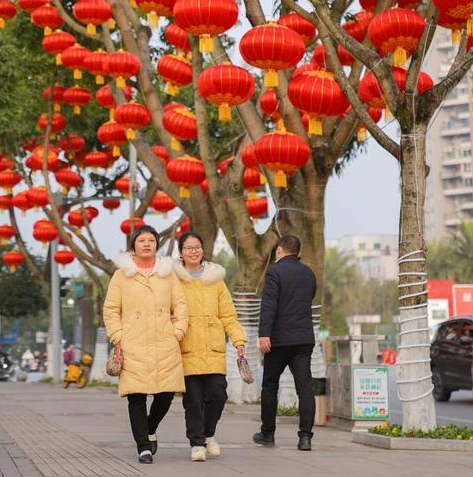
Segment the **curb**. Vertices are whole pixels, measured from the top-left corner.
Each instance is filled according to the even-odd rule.
[[[473,451],[473,441],[468,441],[449,439],[429,439],[411,438],[391,437],[362,432],[352,432],[352,442],[369,446],[391,450],[414,450],[437,451]]]

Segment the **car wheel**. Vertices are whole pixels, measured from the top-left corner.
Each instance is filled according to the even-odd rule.
[[[445,402],[449,400],[451,396],[451,390],[445,389],[442,378],[441,373],[437,370],[434,369],[432,372],[432,380],[434,388],[433,389],[433,396],[435,400],[441,402]]]

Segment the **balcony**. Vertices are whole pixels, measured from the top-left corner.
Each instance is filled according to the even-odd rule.
[[[470,136],[470,128],[469,126],[467,127],[450,127],[442,128],[441,131],[441,137],[450,137],[466,135],[464,136]]]
[[[466,195],[470,195],[473,193],[473,189],[472,186],[467,187],[465,186],[461,186],[457,188],[453,187],[448,189],[444,189],[444,195],[447,197],[452,197]]]

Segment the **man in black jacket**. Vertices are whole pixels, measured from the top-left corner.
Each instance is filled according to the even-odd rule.
[[[298,450],[311,451],[312,430],[315,418],[315,399],[312,388],[312,379],[310,365],[312,352],[315,342],[312,320],[311,306],[316,290],[316,278],[311,269],[299,261],[300,249],[300,240],[294,235],[286,235],[278,240],[276,251],[276,264],[267,271],[266,275],[261,304],[259,328],[259,346],[264,355],[261,403],[261,431],[253,435],[254,443],[268,447],[273,447],[276,424],[277,401],[280,377],[288,364],[294,378],[296,390],[299,400],[299,435]]]

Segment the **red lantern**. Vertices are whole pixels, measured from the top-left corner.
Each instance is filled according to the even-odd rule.
[[[128,140],[132,140],[136,138],[135,130],[147,126],[151,121],[151,116],[146,106],[130,101],[132,102],[120,104],[115,111],[115,121],[126,129],[126,135]]]
[[[82,136],[75,134],[69,134],[71,135],[61,137],[59,141],[59,146],[68,154],[77,153],[84,149],[85,145],[85,140]]]
[[[59,250],[54,253],[53,258],[55,262],[63,266],[64,267],[69,264],[73,262],[75,258],[75,255],[71,250],[67,249],[62,249],[64,250]]]
[[[82,227],[87,223],[84,219],[81,209],[77,209],[69,212],[67,217],[69,224],[76,227],[80,229]],[[89,223],[91,222],[93,218],[92,213],[86,209],[84,209],[84,214],[88,224]]]
[[[263,175],[256,169],[248,168],[244,170],[243,179],[243,188],[249,191],[249,197],[255,197],[256,195],[255,191],[261,187],[265,183],[265,179]]]
[[[423,16],[412,10],[400,8],[393,8],[382,11],[374,16],[368,28],[368,35],[371,42],[376,48],[382,57],[392,53],[394,66],[403,66],[415,50],[425,27],[425,20]]]
[[[359,0],[360,5],[362,9],[366,10],[371,12],[375,10],[377,2],[377,0]]]
[[[451,42],[455,45],[460,43],[461,37],[461,32],[465,25],[465,21],[463,20],[452,17],[445,12],[441,10],[439,13],[438,21],[437,23],[438,25],[451,30]]]
[[[85,208],[86,212],[90,215],[92,219],[96,218],[99,214],[100,213],[98,209],[96,207],[92,206],[88,206],[86,207]]]
[[[228,168],[228,167],[233,161],[234,160],[234,156],[231,156],[217,163],[217,169],[221,176],[223,177],[226,175]]]
[[[369,107],[368,109],[368,113],[373,120],[376,123],[380,121],[382,117],[382,110],[377,108]],[[357,140],[358,142],[362,142],[366,140],[366,134],[367,136],[366,127],[362,124],[361,123],[358,127],[357,132]]]
[[[176,207],[176,203],[166,194],[163,192],[157,192],[150,202],[150,207],[156,211],[162,214],[163,218],[167,218],[167,213]]]
[[[60,16],[56,8],[48,3],[34,10],[31,14],[31,22],[36,26],[44,29],[44,35],[46,36],[51,33],[53,28],[59,28],[63,24],[63,20]]]
[[[116,80],[117,87],[124,88],[126,79],[139,73],[141,66],[139,59],[134,55],[123,50],[116,51],[118,52],[108,54],[106,59],[104,59],[104,67],[107,75],[114,77]]]
[[[23,214],[32,207],[27,196],[26,191],[19,193],[12,197],[11,202],[12,206],[16,208],[20,209]]]
[[[146,224],[145,223],[141,218],[136,217],[132,219],[132,222],[130,219],[126,219],[121,223],[120,228],[123,233],[127,235],[130,235],[131,231],[131,225],[133,222],[133,229],[135,230],[140,227]]]
[[[295,12],[291,12],[280,17],[278,21],[278,24],[285,26],[293,30],[300,35],[304,42],[306,47],[314,40],[316,33],[316,29],[314,25]]]
[[[63,95],[67,88],[56,84],[52,89],[52,93],[49,86],[43,90],[43,98],[47,103],[51,99],[54,105],[54,110],[58,113],[61,109],[61,105],[63,102]]]
[[[15,236],[15,230],[12,226],[8,224],[3,224],[5,225],[0,225],[0,245],[6,245],[9,239]]]
[[[49,35],[44,37],[42,41],[42,46],[45,51],[51,54],[56,55],[56,64],[58,65],[62,64],[61,59],[61,54],[64,50],[73,46],[76,42],[75,37],[71,34],[58,29],[53,32]]]
[[[115,121],[109,121],[109,122],[102,124],[99,128],[97,132],[97,136],[100,141],[104,144],[112,148],[112,157],[119,157],[121,153],[120,150],[120,146],[127,142],[127,138],[125,129],[119,124]]]
[[[30,13],[37,9],[38,8],[48,3],[48,0],[18,0],[18,3],[21,9],[26,12]]]
[[[47,191],[46,191],[45,187],[34,187],[27,190],[26,193],[28,199],[31,205],[35,207],[43,207],[49,204],[49,200]]]
[[[309,158],[310,154],[310,149],[307,143],[298,135],[285,131],[278,131],[263,135],[255,144],[255,153],[259,163],[276,173],[275,178],[275,187],[286,187],[287,183],[286,176],[292,175],[296,169],[303,167]]]
[[[83,68],[96,77],[95,82],[99,85],[104,84],[104,75],[106,74],[105,63],[108,57],[108,53],[101,49],[91,52],[84,58],[83,63]]]
[[[163,117],[163,128],[172,135],[171,146],[173,150],[179,150],[182,149],[178,140],[194,140],[197,136],[197,124],[195,116],[190,109],[183,105],[177,105],[171,108],[165,109]]]
[[[128,177],[120,177],[122,178],[118,178],[115,182],[115,188],[122,193],[125,197],[129,197],[130,185],[130,178]]]
[[[187,217],[186,217],[178,228],[178,230],[175,235],[175,238],[178,239],[185,233],[190,231],[191,229],[191,222],[189,218]]]
[[[278,78],[277,71],[295,67],[305,53],[305,45],[300,35],[291,29],[273,22],[269,23],[255,27],[246,32],[241,39],[239,47],[241,55],[246,62],[253,66],[264,70],[264,86],[268,88],[278,86]]]
[[[111,212],[112,214],[115,209],[119,208],[121,203],[120,199],[116,198],[110,198],[104,198],[102,202],[103,207]]]
[[[244,165],[248,168],[255,168],[259,166],[259,163],[256,157],[253,143],[250,143],[244,147],[241,152],[241,158]]]
[[[268,208],[268,203],[266,197],[256,197],[252,198],[247,198],[245,202],[246,207],[250,216],[254,219],[256,219],[261,216],[267,214]]]
[[[12,250],[12,251],[7,252],[2,256],[2,260],[4,264],[8,266],[11,272],[15,272],[17,267],[17,266],[21,265],[24,261],[24,258],[22,254],[16,251]]]
[[[33,228],[33,236],[36,240],[42,242],[45,246],[45,244],[54,240],[58,237],[58,233],[54,225],[51,221],[47,220],[41,220],[34,223]]]
[[[279,107],[279,101],[275,92],[274,89],[267,89],[260,95],[259,100],[259,105],[263,113],[270,118],[275,122],[279,121],[281,117]]]
[[[69,189],[75,187],[75,188],[79,187],[82,183],[82,179],[80,175],[69,168],[64,168],[55,172],[55,178],[58,183],[62,186],[62,194],[67,195]]]
[[[180,27],[175,23],[170,23],[166,28],[164,34],[165,39],[172,45],[177,48],[178,54],[182,55],[186,53],[191,51],[191,46],[188,39],[186,31]]]
[[[4,28],[5,26],[5,20],[9,20],[13,18],[16,14],[17,10],[15,4],[12,2],[8,0],[0,0],[0,29]]]
[[[84,163],[85,167],[93,167],[94,169],[99,168],[107,168],[109,163],[108,155],[106,153],[98,151],[92,151],[85,155]]]
[[[326,68],[326,56],[325,47],[321,44],[317,44],[314,49],[312,59],[311,57],[311,62],[314,63],[321,68],[324,69]],[[347,50],[342,47],[338,45],[337,48],[337,52],[340,63],[345,66],[350,66],[354,63],[354,58]]]
[[[81,107],[88,105],[92,98],[92,93],[87,89],[76,85],[72,87],[65,90],[63,97],[63,102],[68,105],[73,106],[73,110],[74,114],[78,115],[81,111]]]
[[[7,159],[0,153],[0,171],[3,171],[9,169],[13,169],[14,165],[15,165],[14,162]]]
[[[451,17],[461,21],[466,22],[467,33],[470,38],[473,34],[473,0],[433,0],[433,2],[437,7],[439,11]]]
[[[31,170],[36,171],[36,170],[41,171],[43,168],[43,163],[46,159],[46,167],[48,171],[55,171],[59,163],[58,156],[59,151],[55,146],[49,145],[46,152],[46,148],[41,145],[36,147],[33,151],[31,156],[27,160],[26,164]]]
[[[152,152],[157,156],[157,157],[164,166],[168,163],[171,159],[165,147],[161,145],[156,145],[151,147]]]
[[[406,8],[415,9],[420,5],[421,1],[422,0],[397,0],[398,7],[402,8]]]
[[[347,33],[349,35],[356,40],[361,43],[363,42],[366,36],[369,25],[373,16],[374,15],[370,12],[362,10],[354,15],[354,16],[342,25],[342,27]]]
[[[61,54],[61,61],[64,66],[69,69],[73,69],[73,78],[76,80],[82,78],[82,70],[85,57],[90,54],[91,51],[77,43],[74,45],[64,50]]]
[[[205,179],[205,172],[203,164],[201,160],[187,154],[186,155],[173,159],[166,165],[166,174],[170,181],[180,186],[179,197],[184,198],[190,198],[190,187],[198,185]]]
[[[51,123],[50,131],[53,137],[55,133],[61,131],[65,128],[67,121],[65,116],[57,112],[53,112],[52,115],[50,125]],[[44,132],[48,126],[48,115],[44,112],[40,117],[37,122],[39,128]]]
[[[158,27],[159,16],[168,17],[172,16],[173,8],[176,0],[134,0],[138,8],[146,13],[150,27]]]
[[[191,64],[185,57],[176,55],[168,54],[169,55],[164,55],[158,60],[157,67],[157,71],[158,73],[166,83],[166,93],[174,97],[178,92],[180,87],[186,86],[192,83],[192,69]]]
[[[223,33],[232,27],[237,22],[239,10],[235,0],[177,0],[174,5],[173,14],[175,22],[188,33],[192,35],[199,36],[199,52],[213,52],[213,36]]]
[[[231,121],[231,107],[238,105],[246,101],[253,95],[255,88],[255,82],[253,77],[246,69],[226,63],[208,67],[200,75],[198,81],[198,89],[200,94],[209,102],[219,106],[219,120],[224,121]]]
[[[12,203],[12,199],[11,196],[7,195],[0,195],[0,210],[8,210],[12,208],[13,207]]]
[[[73,5],[72,10],[73,16],[82,23],[87,25],[86,30],[89,35],[96,35],[96,25],[105,23],[112,18],[112,10],[109,4],[102,0],[79,0]]]
[[[96,93],[95,98],[97,103],[102,107],[110,110],[110,120],[114,120],[114,110],[117,106],[117,105],[110,89],[110,83],[98,89]],[[126,101],[130,101],[132,94],[132,90],[130,86],[126,85],[122,90],[125,96]]]
[[[21,182],[21,176],[12,170],[8,169],[0,172],[0,189],[2,187],[7,194],[11,194],[14,186]]]

